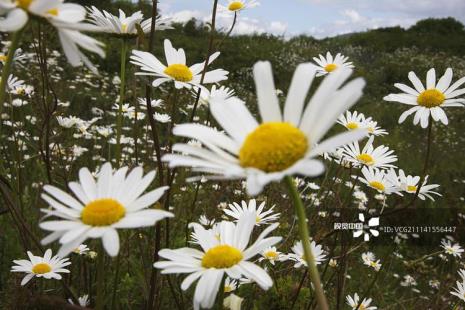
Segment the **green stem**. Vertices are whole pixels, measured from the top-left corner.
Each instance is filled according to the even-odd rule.
[[[226,277],[226,273],[224,276],[223,274],[223,278],[221,282],[219,290],[219,294],[217,304],[217,309],[220,310],[224,309],[224,290]]]
[[[120,79],[121,83],[120,86],[119,103],[119,107],[117,115],[116,133],[117,137],[116,142],[116,150],[115,154],[116,162],[117,166],[119,167],[121,160],[121,138],[122,134],[123,114],[123,105],[125,97],[126,68],[127,48],[127,43],[126,38],[122,40],[121,54]]]
[[[105,257],[105,253],[102,245],[100,250],[98,254],[97,271],[97,290],[96,305],[95,309],[98,310],[103,310],[104,308],[104,296],[105,294],[104,289],[105,291],[104,284],[104,274],[105,270],[104,265]]]
[[[318,270],[316,266],[316,262],[310,247],[310,243],[309,230],[307,224],[307,219],[304,206],[294,182],[291,176],[286,176],[285,180],[295,207],[296,213],[298,220],[299,231],[302,242],[304,252],[304,256],[307,263],[309,275],[314,287],[316,296],[320,310],[329,310],[326,298],[322,287]]]

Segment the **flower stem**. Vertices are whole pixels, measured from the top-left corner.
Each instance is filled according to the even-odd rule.
[[[116,134],[117,135],[116,142],[116,150],[115,154],[116,162],[117,166],[119,167],[121,160],[121,143],[123,116],[123,106],[125,94],[126,69],[127,45],[127,40],[123,38],[122,42],[121,53],[120,76],[120,87],[119,102],[119,106],[117,115]]]
[[[104,289],[105,291],[104,284],[104,274],[105,270],[104,269],[105,253],[102,245],[97,257],[98,260],[97,265],[97,290],[96,301],[96,305],[95,309],[98,310],[103,310],[104,308],[104,296],[105,294]]]
[[[23,28],[13,33],[12,38],[7,57],[6,61],[2,69],[2,74],[0,84],[0,115],[1,115],[5,98],[6,91],[8,78],[10,74],[16,51],[19,45],[20,39],[24,30],[26,27],[25,25]]]
[[[289,192],[294,204],[298,221],[299,231],[304,251],[304,256],[307,263],[309,275],[312,282],[314,286],[316,296],[320,310],[329,310],[327,302],[321,283],[319,273],[317,269],[315,259],[311,250],[310,243],[309,232],[307,224],[307,218],[305,212],[304,206],[294,182],[291,176],[286,176],[285,180],[289,190]]]

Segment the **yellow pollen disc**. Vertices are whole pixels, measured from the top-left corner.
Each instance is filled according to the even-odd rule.
[[[346,124],[346,127],[351,130],[358,129],[359,127],[360,126],[356,123],[354,122],[350,122]]]
[[[267,257],[269,259],[276,259],[278,255],[276,252],[272,251],[267,251],[269,252],[265,252],[265,257]]]
[[[268,122],[260,125],[251,133],[246,138],[239,152],[240,165],[243,167],[252,167],[267,172],[274,172],[281,171],[289,167],[302,158],[303,158],[308,148],[308,143],[307,138],[303,132],[289,123],[275,122]]]
[[[33,1],[34,0],[17,0],[16,2],[17,6],[25,10],[27,10],[30,5]]]
[[[410,185],[408,186],[407,187],[407,191],[410,192],[416,192],[417,190],[417,186]]]
[[[228,7],[228,10],[233,11],[237,11],[243,9],[244,5],[242,2],[238,1],[234,1],[230,3]]]
[[[231,286],[227,285],[224,287],[224,292],[227,293],[229,293],[233,291],[233,288]]]
[[[169,66],[164,70],[165,74],[171,77],[177,81],[184,82],[188,82],[192,80],[193,78],[193,74],[191,70],[186,65],[182,64],[173,64]]]
[[[126,23],[122,23],[122,32],[127,32],[128,25]]]
[[[369,183],[371,187],[372,187],[380,191],[384,191],[385,190],[385,186],[380,182],[377,181],[373,181]]]
[[[5,62],[7,60],[7,56],[5,55],[0,55],[0,60],[1,62]]]
[[[49,14],[54,16],[58,16],[58,12],[59,13],[58,9],[54,8],[55,9],[52,9],[46,12]]]
[[[358,309],[361,310],[366,310],[366,307],[362,304],[361,304]]]
[[[325,71],[330,72],[331,72],[338,68],[339,67],[335,64],[333,63],[331,64],[327,64],[324,68]]]
[[[444,94],[440,91],[436,89],[429,89],[424,91],[418,96],[417,101],[418,105],[429,108],[433,108],[434,107],[439,106],[444,102],[446,98]]]
[[[44,263],[41,263],[34,265],[32,269],[32,272],[36,274],[44,274],[49,272],[53,269],[48,264]]]
[[[256,223],[259,223],[261,220],[262,219],[258,216],[256,216]]]
[[[372,165],[374,164],[374,160],[373,157],[368,154],[364,153],[357,156],[357,159],[361,162],[366,165]]]
[[[219,245],[208,250],[205,254],[202,259],[202,267],[207,268],[214,268],[216,269],[229,268],[239,263],[243,258],[242,252],[235,248],[228,245]]]
[[[376,130],[372,127],[368,127],[370,128],[367,128],[370,133],[372,133]]]
[[[117,222],[122,218],[123,218],[126,212],[125,208],[117,201],[113,199],[98,199],[91,202],[85,206],[81,213],[81,219],[83,223],[92,226],[107,226]]]

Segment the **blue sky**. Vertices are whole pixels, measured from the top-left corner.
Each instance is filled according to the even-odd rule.
[[[443,17],[452,16],[464,22],[465,18],[465,0],[260,0],[261,6],[242,12],[235,33],[266,32],[290,36],[303,33],[312,35],[320,38],[323,37],[381,27],[399,25],[405,27],[412,25],[418,20],[429,17]],[[171,16],[176,20],[182,22],[194,17],[201,20],[209,20],[213,0],[160,0],[160,5],[163,14]],[[218,19],[219,25],[225,28],[229,26],[232,19],[228,16],[220,15]],[[220,0],[224,5],[228,0]]]

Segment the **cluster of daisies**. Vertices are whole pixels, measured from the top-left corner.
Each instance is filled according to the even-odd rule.
[[[278,98],[271,62],[259,61],[253,67],[259,117],[255,117],[248,108],[249,104],[237,96],[233,90],[219,84],[227,80],[229,72],[223,69],[210,70],[209,66],[220,56],[220,51],[209,55],[205,61],[188,65],[185,51],[174,47],[167,38],[164,42],[164,62],[151,53],[132,49],[130,61],[137,69],[136,73],[156,88],[169,83],[176,89],[186,89],[206,107],[220,128],[196,122],[173,125],[173,134],[181,138],[162,159],[170,168],[187,167],[197,174],[191,180],[245,180],[247,193],[252,196],[262,193],[266,185],[292,176],[315,177],[324,173],[323,157],[360,171],[352,178],[385,195],[409,193],[424,199],[432,199],[438,184],[428,184],[428,177],[411,176],[394,166],[398,158],[389,147],[382,145],[374,146],[374,138],[388,134],[373,119],[355,111],[347,111],[362,97],[365,81],[361,78],[350,79],[354,67],[344,55],[328,53],[296,67],[284,103]],[[87,239],[100,239],[106,253],[114,258],[120,251],[119,230],[149,227],[174,216],[172,212],[154,207],[169,187],[151,187],[157,172],[144,173],[143,167],[113,169],[111,163],[105,163],[95,173],[86,168],[79,169],[78,181],[69,182],[66,189],[45,184],[41,197],[49,207],[41,210],[45,216],[38,226],[49,233],[41,242],[45,245],[57,242],[60,247],[56,257],[49,248],[41,257],[28,252],[29,260],[17,260],[11,271],[27,273],[20,285],[26,285],[32,278],[61,279],[61,273],[68,273],[69,253],[91,254],[85,243]],[[280,262],[290,261],[295,268],[308,267],[304,255],[304,241],[296,241],[287,255],[277,250],[280,236],[269,236],[278,228],[279,213],[253,200],[231,204],[223,213],[231,219],[218,222],[201,217],[198,223],[192,223],[191,247],[163,250],[158,253],[162,259],[153,264],[164,274],[186,274],[180,289],[187,290],[196,281],[193,303],[195,309],[213,307],[219,290],[229,294],[241,285],[254,283],[266,291],[274,284],[266,269]],[[95,68],[81,51],[79,47],[103,56],[102,44],[80,31],[96,31],[110,33],[125,39],[138,36],[138,28],[147,34],[153,27],[153,21],[136,12],[129,17],[121,10],[118,17],[94,7],[86,9],[78,5],[65,3],[61,0],[0,1],[0,31],[19,31],[25,27],[31,17],[38,17],[56,27],[66,56],[72,65],[83,63],[96,72]],[[431,69],[427,74],[426,89],[414,73],[408,75],[415,88],[400,83],[394,86],[406,93],[389,95],[384,99],[414,106],[399,117],[402,123],[408,115],[415,113],[414,122],[425,128],[431,125],[429,118],[447,124],[448,120],[442,107],[463,106],[465,89],[460,89],[465,77],[452,84],[452,70],[448,69],[436,84],[435,70]],[[94,126],[104,112],[95,110],[96,117],[86,121],[72,116],[57,117],[60,127],[76,129],[80,136],[92,139],[92,130],[105,137],[112,135],[113,128]],[[357,293],[346,297],[347,304],[354,309],[377,309],[370,298],[361,298]],[[35,90],[11,75],[7,82],[9,93],[30,94]],[[221,9],[236,14],[243,9],[258,6],[257,0],[230,1]],[[131,120],[145,119],[146,114],[125,104],[112,107]],[[322,246],[311,240],[310,248],[317,265],[328,260]],[[377,271],[383,266],[372,252],[362,253],[362,263]],[[443,242],[444,252],[455,256],[463,251],[460,246]],[[336,122],[348,130],[328,137],[328,132]],[[157,113],[151,116],[160,123],[172,122],[169,115]],[[169,29],[169,19],[156,20],[155,26],[157,30]],[[231,293],[225,300],[225,304],[241,304],[241,298]],[[465,282],[461,281],[452,295],[463,295]],[[78,300],[81,305],[89,305],[88,295]],[[160,107],[164,101],[154,100],[150,105],[154,108]],[[327,264],[335,267],[338,263],[332,258]],[[318,87],[312,87],[321,76]],[[115,78],[112,84],[122,83]],[[363,146],[358,142],[367,139]]]

